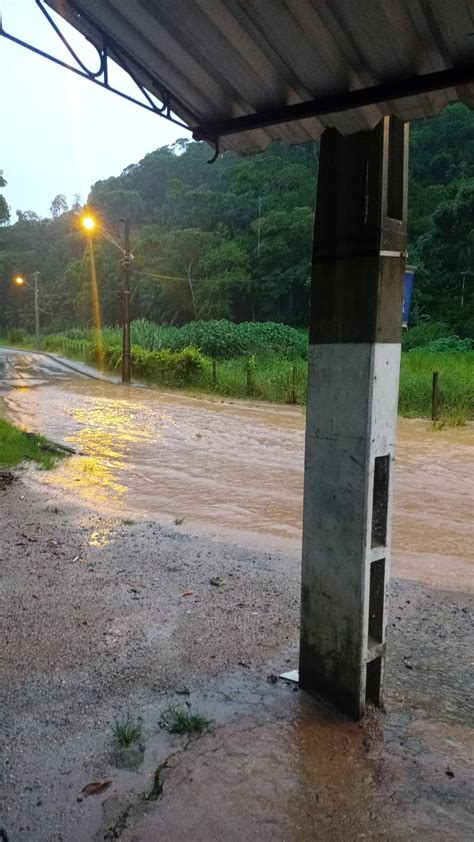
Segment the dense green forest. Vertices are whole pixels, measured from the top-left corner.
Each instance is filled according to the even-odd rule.
[[[318,160],[318,143],[291,148],[276,142],[263,154],[243,159],[228,153],[209,166],[210,148],[201,143],[177,141],[173,146],[157,149],[119,175],[94,183],[87,201],[116,240],[120,238],[119,217],[129,217],[132,227],[133,275],[133,316],[177,326],[195,319],[229,319],[236,322],[270,321],[307,326],[314,200]],[[438,118],[412,123],[410,149],[410,262],[417,266],[412,322],[443,322],[447,333],[474,336],[474,112],[459,104],[448,106]],[[82,204],[76,196],[70,209],[62,195],[52,198],[51,218],[40,220],[32,210],[10,211],[0,196],[0,331],[11,326],[33,329],[32,291],[12,285],[13,274],[41,272],[41,301],[43,329],[50,332],[92,324],[89,253],[77,219]],[[93,245],[104,325],[120,323],[121,255],[112,242],[97,233]],[[0,189],[9,174],[0,172]]]

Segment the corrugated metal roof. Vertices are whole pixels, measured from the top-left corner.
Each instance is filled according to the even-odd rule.
[[[457,67],[474,64],[474,0],[259,0],[47,0],[48,4],[101,47],[100,30],[107,33],[173,95],[173,111],[191,127],[298,103],[318,98]],[[460,99],[474,108],[474,83],[325,115],[224,136],[219,147],[245,153],[261,151],[276,137],[295,144],[317,138],[327,126],[335,127],[343,134],[371,128],[387,113],[408,120],[436,114],[449,102]],[[144,72],[141,79],[151,91],[159,95],[159,87],[151,85]]]

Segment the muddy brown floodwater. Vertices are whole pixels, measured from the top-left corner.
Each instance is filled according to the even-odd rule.
[[[186,528],[215,532],[239,541],[299,553],[301,532],[305,414],[303,408],[186,395],[88,380],[73,379],[35,389],[24,384],[7,393],[2,401],[11,420],[73,446],[79,453],[58,470],[40,479],[61,491],[124,517],[185,519]],[[474,498],[474,426],[434,430],[429,422],[417,419],[399,419],[392,574],[440,587],[474,590],[472,503]]]
[[[40,477],[42,481],[113,513],[133,518],[150,517],[185,519],[187,527],[214,532],[267,548],[300,551],[305,417],[303,408],[190,396],[135,387],[118,388],[113,384],[79,379],[39,388],[18,387],[2,398],[9,417],[14,421],[74,447],[80,454],[67,461],[57,472]],[[474,431],[472,426],[434,430],[427,420],[399,419],[393,543],[393,575],[443,587],[474,588],[471,552],[473,544],[472,506],[474,497]]]

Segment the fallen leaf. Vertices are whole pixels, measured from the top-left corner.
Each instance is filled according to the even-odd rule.
[[[101,794],[107,790],[113,782],[111,780],[107,780],[102,782],[92,782],[86,785],[81,791],[85,796],[88,796]]]
[[[185,590],[181,595],[181,597],[185,597],[193,595],[193,591],[191,590]]]

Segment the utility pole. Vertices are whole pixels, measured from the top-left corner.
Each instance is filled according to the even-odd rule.
[[[38,282],[40,273],[38,271],[34,271],[32,276],[34,284],[34,296],[35,318],[35,346],[38,352],[41,348],[40,326],[39,305],[39,291]]]
[[[131,261],[130,246],[130,227],[129,220],[125,218],[121,220],[123,223],[123,263],[124,275],[123,298],[123,344],[122,367],[122,383],[130,383],[131,379],[131,358],[130,335],[130,273],[131,269],[130,265]]]

